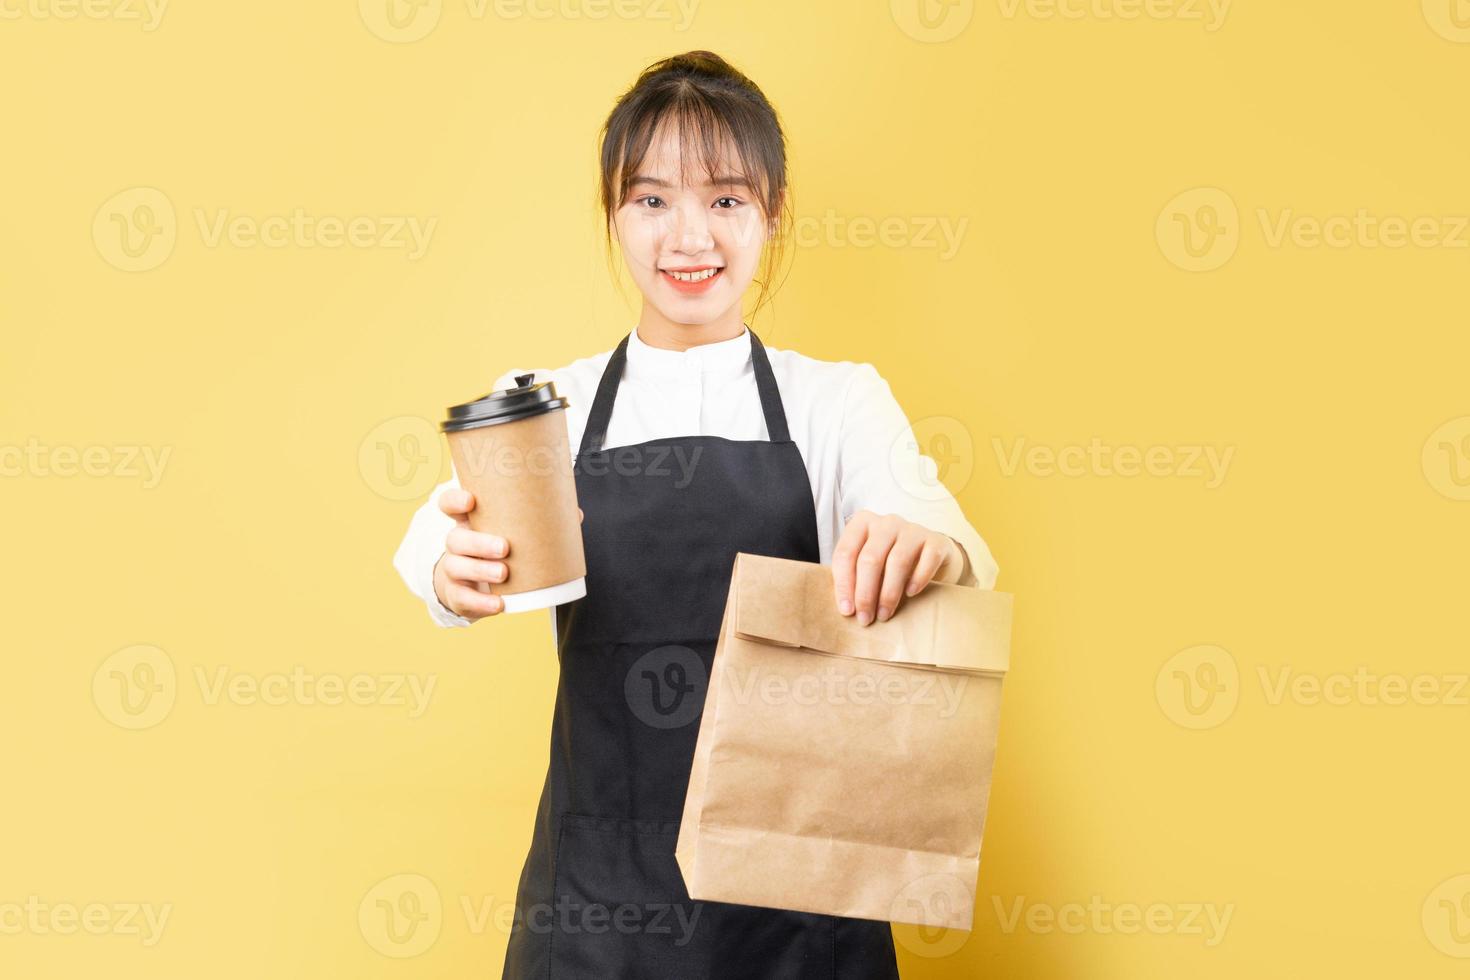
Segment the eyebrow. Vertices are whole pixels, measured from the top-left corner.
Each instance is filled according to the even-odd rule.
[[[717,176],[705,187],[715,187],[731,185],[736,186],[742,186],[753,191],[755,187],[748,179],[739,175],[726,174]],[[635,175],[629,185],[646,184],[662,188],[674,188],[676,184],[646,175]]]

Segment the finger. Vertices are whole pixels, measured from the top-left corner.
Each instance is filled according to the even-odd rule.
[[[438,503],[441,511],[450,516],[461,516],[467,514],[474,509],[475,505],[473,494],[466,490],[452,488],[446,490],[439,496]]]
[[[856,560],[866,540],[868,520],[865,514],[860,512],[847,524],[834,547],[832,558],[832,569],[834,584],[834,594],[839,613],[845,616],[853,614],[855,607],[853,601],[853,592],[856,576]]]
[[[456,527],[449,532],[446,538],[446,551],[456,554],[487,559],[504,559],[509,553],[508,542],[503,537],[485,532],[480,532],[464,527]]]
[[[886,621],[897,611],[913,569],[923,550],[927,532],[909,524],[898,536],[887,557],[878,598],[877,621]]]
[[[585,515],[582,509],[579,506],[579,522],[585,520]]]
[[[503,600],[500,596],[481,592],[470,586],[457,582],[451,581],[447,589],[450,609],[464,618],[479,618],[500,613],[503,609]]]
[[[872,622],[875,615],[878,595],[888,554],[897,538],[896,529],[883,522],[869,527],[867,539],[856,561],[856,583],[854,589],[854,604],[859,624],[865,626]]]
[[[905,591],[908,596],[916,595],[930,583],[949,554],[948,542],[931,536],[925,545],[910,575]]]
[[[496,583],[505,581],[508,573],[506,565],[499,561],[485,560],[452,553],[447,553],[442,560],[442,566],[446,576],[452,580],[464,583],[473,583],[477,582]]]

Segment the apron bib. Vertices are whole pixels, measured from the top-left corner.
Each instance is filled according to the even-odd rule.
[[[626,358],[627,337],[617,346],[601,377],[574,467],[586,558],[587,596],[557,608],[559,673],[549,767],[522,876],[502,980],[898,980],[889,923],[689,899],[674,854],[702,709],[736,552],[819,562],[818,534],[810,483],[799,449],[789,436],[785,413],[765,349],[751,331],[751,358],[769,441],[739,441],[711,436],[672,437],[608,450],[602,448]]]

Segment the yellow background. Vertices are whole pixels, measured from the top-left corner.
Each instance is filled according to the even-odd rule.
[[[0,28],[5,150],[0,168],[0,446],[170,450],[162,479],[13,470],[0,480],[6,573],[0,903],[151,903],[172,910],[161,938],[0,930],[0,975],[8,977],[498,977],[506,937],[493,923],[512,900],[546,759],[555,659],[543,614],[438,631],[389,565],[415,504],[393,480],[448,472],[436,443],[419,443],[426,462],[383,456],[511,366],[559,364],[612,346],[637,316],[607,277],[592,204],[597,126],[644,64],[707,46],[749,71],[781,110],[791,143],[797,213],[819,230],[800,248],[777,304],[753,323],[771,345],[879,366],[996,555],[1019,615],[972,935],[899,937],[904,977],[1461,977],[1470,945],[1464,690],[1470,501],[1467,279],[1466,185],[1470,10],[1439,3],[1236,2],[1218,23],[1202,3],[1075,1],[1076,18],[1009,2],[933,6],[704,0],[689,23],[651,0],[600,18],[575,5],[547,19],[446,1],[424,37],[395,41],[372,3],[171,4],[156,27],[27,0],[5,0]],[[428,250],[209,242],[202,228],[221,213],[254,221],[299,210],[312,217],[437,220]],[[434,678],[428,709],[209,696],[202,675],[263,679],[301,668],[312,675]],[[1006,462],[1017,443],[1058,453],[1096,440],[1106,447],[1211,447],[1234,454],[1218,487],[1185,469],[1126,478],[1089,463],[1073,476]],[[1063,912],[1070,903],[1231,909],[1224,936],[1007,923],[1016,904]],[[1283,670],[1324,680],[1356,671],[1439,682],[1437,704],[1327,703],[1271,693]],[[109,201],[132,188],[156,188],[173,208],[173,250],[149,270],[123,271]],[[1353,215],[1438,221],[1439,241],[1389,248],[1366,233],[1331,246],[1274,234],[1277,221]],[[121,727],[111,684],[137,644],[176,681],[167,714],[137,731]],[[406,960],[372,926],[377,893],[420,875],[442,902]],[[966,229],[948,257],[912,232],[929,219]],[[1224,718],[1191,715],[1190,677],[1215,683]],[[863,244],[858,228],[896,218],[889,241]],[[1168,229],[1215,236],[1193,257]]]

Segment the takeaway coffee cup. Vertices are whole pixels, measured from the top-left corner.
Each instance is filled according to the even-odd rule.
[[[466,517],[471,528],[507,538],[509,545],[507,581],[489,584],[487,591],[502,596],[505,612],[518,612],[557,605],[585,596],[585,563],[565,412],[567,399],[557,397],[554,382],[534,383],[534,374],[516,375],[514,388],[494,392],[477,400],[451,407],[440,427],[445,434],[460,485],[475,496],[475,508]]]

